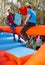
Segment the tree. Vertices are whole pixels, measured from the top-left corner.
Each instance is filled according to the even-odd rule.
[[[0,19],[1,23],[4,24],[3,22],[5,22],[6,13],[8,6],[11,7],[14,13],[19,11],[18,8],[18,2],[22,3],[21,4],[21,5],[25,5],[25,3],[29,3],[32,4],[33,9],[36,11],[37,15],[37,23],[40,24],[45,24],[45,0],[16,0],[18,1],[16,5],[15,4],[14,2],[13,4],[13,0],[11,0],[11,2],[8,1],[10,0],[0,0],[0,7],[1,5],[0,12],[1,12],[0,16],[1,14]],[[24,16],[23,19],[25,18]]]

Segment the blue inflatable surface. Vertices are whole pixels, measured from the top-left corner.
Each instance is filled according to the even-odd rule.
[[[0,45],[0,50],[6,50],[18,47],[25,47],[26,45],[18,42],[16,43],[4,44]]]
[[[17,42],[13,40],[13,37],[2,37],[4,38],[0,38],[0,45],[3,44],[7,44],[12,43],[10,44]]]
[[[15,56],[19,58],[32,54],[34,54],[36,51],[35,50],[24,47],[16,47],[18,48],[14,48],[6,51],[7,52],[14,55]]]
[[[0,32],[0,44],[1,44],[5,43],[3,44],[8,43],[13,43],[14,42],[13,39],[13,34],[8,33],[4,32]],[[18,40],[18,35],[15,34],[15,38],[17,42]],[[25,43],[25,42],[21,37],[20,40],[23,42],[21,43]],[[3,41],[2,42],[2,40],[3,40]]]
[[[9,33],[5,32],[1,32],[0,30],[0,38],[5,37],[12,37],[13,35]]]
[[[21,43],[18,42],[18,37],[19,36],[15,35],[16,41],[13,40],[13,34],[8,33],[4,32],[0,32],[0,50],[5,50],[17,47],[22,46],[24,46],[25,48],[26,44],[24,44],[24,40],[22,39],[23,42]]]

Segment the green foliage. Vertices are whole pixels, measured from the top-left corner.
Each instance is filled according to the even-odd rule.
[[[45,0],[39,0],[39,1],[38,0],[18,0],[18,2],[20,2],[21,3],[21,5],[25,5],[25,3],[29,2],[28,3],[31,3],[34,10],[36,11],[37,14],[37,24],[45,24],[45,9],[44,8],[45,8]],[[19,12],[18,6],[14,4],[13,2],[11,2],[9,3],[7,2],[7,5],[9,5],[11,8],[13,12],[13,13]],[[6,17],[6,14],[5,17],[2,16],[0,19],[1,20],[0,25],[4,25],[4,22],[5,22],[5,17]],[[24,22],[25,17],[22,17]],[[5,9],[6,3],[4,7]],[[3,16],[3,13],[2,13]],[[2,1],[2,0],[1,0]],[[3,1],[4,1],[4,0]],[[5,14],[5,13],[4,13]],[[22,22],[23,23],[23,22]]]

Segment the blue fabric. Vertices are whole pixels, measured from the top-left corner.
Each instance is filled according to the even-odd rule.
[[[0,44],[5,44],[14,43],[13,36],[13,34],[4,32],[0,32]],[[15,34],[16,43],[17,42],[18,42],[19,37],[17,37],[19,36]],[[25,39],[24,41],[21,37],[20,39],[22,43],[25,43]],[[2,40],[3,40],[3,41],[2,42]]]
[[[18,36],[15,35],[16,39],[15,43],[13,40],[13,35],[9,33],[4,32],[0,32],[0,50],[5,50],[18,47],[23,46],[25,47],[27,45],[22,42],[23,43],[20,43],[18,41]],[[22,40],[23,40],[23,39],[22,38]]]
[[[6,50],[18,47],[25,47],[27,45],[25,44],[20,43],[18,42],[14,42],[16,43],[5,44],[1,44],[0,46],[0,50]]]
[[[35,23],[36,23],[36,12],[32,10],[28,10],[27,14],[28,16],[28,14],[31,15],[30,20],[29,18],[28,22]]]
[[[13,37],[4,37],[2,38],[1,36],[0,41],[0,45],[3,44],[15,43],[14,42]]]
[[[0,39],[4,37],[13,37],[13,35],[9,33],[4,32],[0,32]]]
[[[35,50],[24,47],[18,47],[16,48],[12,48],[14,49],[7,50],[7,52],[19,58],[32,54],[36,53],[35,52]]]
[[[13,37],[4,37],[2,38],[1,36],[0,41],[0,45],[3,44],[11,44],[9,43],[13,44],[14,42],[18,42],[18,37],[16,37],[16,41],[13,40]],[[23,45],[25,42],[24,40],[20,38],[20,39],[22,42]]]
[[[14,22],[16,25],[21,25],[21,16],[22,18],[21,14],[15,13],[15,17]]]

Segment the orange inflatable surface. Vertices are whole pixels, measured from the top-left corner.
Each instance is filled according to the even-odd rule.
[[[17,63],[15,61],[11,60],[6,62],[5,62],[0,65],[17,65]]]
[[[26,33],[28,34],[26,35],[45,35],[45,26],[35,26],[31,27],[30,29],[28,29]],[[0,30],[6,32],[12,33],[12,31],[10,27],[8,26],[0,26]],[[17,26],[15,29],[16,32],[14,33],[20,34],[20,30],[21,31],[23,27],[21,26]]]
[[[16,61],[17,65],[22,65],[34,54],[32,54],[19,58],[11,54],[7,53],[6,52],[6,56],[9,58],[11,59],[9,60],[13,60]]]
[[[0,49],[0,58],[5,56],[5,51],[1,51]]]
[[[42,46],[33,56],[32,54],[32,57],[23,65],[45,65],[45,44],[43,45]]]
[[[1,57],[0,59],[0,63],[2,63],[10,60],[9,59],[8,57]]]

